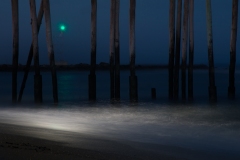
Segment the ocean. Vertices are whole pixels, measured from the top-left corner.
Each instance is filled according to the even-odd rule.
[[[138,70],[136,73],[138,77],[138,88],[139,102],[164,103],[168,103],[168,70]],[[58,81],[58,88],[59,100],[60,104],[65,103],[87,103],[88,99],[88,79],[89,71],[57,71]],[[236,70],[235,80],[236,94],[236,101],[228,101],[227,95],[228,87],[228,69],[216,69],[215,72],[216,85],[217,89],[218,101],[220,103],[238,103],[239,96],[240,90],[240,70]],[[194,101],[197,103],[208,103],[208,86],[209,82],[208,75],[208,70],[194,70]],[[97,71],[96,75],[97,79],[97,102],[104,102],[108,103],[110,98],[110,80],[109,71]],[[0,102],[5,103],[11,102],[11,72],[0,72],[1,81],[0,88],[1,89],[0,96]],[[52,95],[51,76],[50,72],[42,72],[43,90],[43,100],[45,104],[51,103],[53,101]],[[121,102],[129,102],[129,71],[121,71]],[[34,73],[30,71],[28,78],[22,99],[22,103],[33,103],[33,79]],[[157,99],[153,101],[151,98],[151,88],[156,88],[157,95]],[[20,89],[21,82],[23,77],[23,72],[18,73],[18,89]],[[179,96],[181,100],[181,84],[179,90],[180,94]]]
[[[57,73],[58,81],[59,105],[53,105],[51,80],[51,76],[50,72],[42,72],[43,82],[43,105],[34,105],[33,100],[33,72],[30,73],[22,99],[22,103],[17,105],[11,104],[11,72],[1,72],[0,97],[1,106],[0,109],[0,120],[1,124],[5,124],[56,130],[78,134],[88,134],[94,136],[123,141],[139,142],[160,145],[173,146],[190,149],[194,151],[200,151],[203,157],[199,155],[190,157],[187,153],[181,153],[183,158],[198,159],[208,158],[213,159],[240,159],[240,104],[239,98],[240,88],[240,70],[236,70],[235,82],[236,88],[236,100],[228,100],[227,96],[228,84],[228,69],[215,69],[215,75],[218,99],[217,103],[213,104],[209,103],[208,94],[208,70],[194,70],[194,102],[184,101],[172,102],[168,100],[168,70],[139,70],[135,73],[138,77],[138,89],[139,101],[136,103],[130,103],[129,98],[129,85],[128,83],[129,71],[121,71],[121,98],[120,102],[113,102],[109,100],[110,94],[109,71],[97,71],[96,75],[97,79],[97,102],[88,102],[88,71],[60,71]],[[151,88],[156,88],[157,96],[156,100],[151,100]],[[18,83],[19,89],[24,74],[19,72]],[[77,138],[72,136],[72,142],[76,142]],[[32,132],[24,131],[29,135],[34,136]],[[46,136],[44,138],[52,140],[54,138]],[[40,136],[39,133],[36,137]]]

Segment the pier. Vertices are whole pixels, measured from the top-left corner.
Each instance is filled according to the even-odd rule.
[[[21,55],[19,55],[19,34],[21,31],[19,28],[19,4],[22,1],[16,0],[11,0],[12,18],[12,39],[13,43],[12,54],[12,103],[20,102],[24,94],[24,90],[28,76],[32,60],[34,64],[34,85],[33,87],[35,103],[42,103],[42,78],[39,60],[39,49],[38,34],[43,24],[45,25],[46,40],[49,63],[51,74],[53,102],[58,104],[58,90],[57,71],[55,63],[55,51],[52,32],[50,0],[41,0],[38,5],[35,0],[29,0],[29,7],[31,23],[32,40],[32,44],[29,44],[29,52],[25,67],[24,76],[22,80],[21,87],[17,85],[18,78],[19,64],[18,60]],[[169,58],[168,65],[168,98],[171,100],[193,101],[194,97],[193,92],[194,88],[193,83],[194,49],[194,6],[194,0],[169,0],[169,31],[165,31],[169,33],[169,52],[167,53]],[[110,18],[109,57],[109,68],[110,87],[109,96],[110,100],[121,100],[120,91],[121,86],[120,79],[120,71],[121,61],[120,63],[121,52],[120,48],[121,44],[120,39],[121,36],[119,14],[121,5],[121,0],[110,0],[110,8],[105,8],[110,10],[109,20]],[[138,0],[129,0],[129,8],[125,9],[129,16],[129,62],[128,66],[129,70],[129,99],[134,102],[138,101],[138,78],[136,72],[136,65],[135,60],[138,54],[135,49],[136,37],[136,22],[138,4]],[[98,12],[98,4],[102,2],[96,0],[88,0],[91,5],[91,33],[88,34],[91,38],[90,65],[88,79],[88,92],[89,100],[97,100],[96,87],[96,59],[97,53],[97,36],[99,31],[96,25],[102,21],[97,18]],[[214,43],[212,21],[212,9],[211,0],[206,0],[201,3],[206,3],[206,26],[207,31],[206,36],[208,55],[208,62],[209,82],[208,91],[209,99],[212,103],[217,101],[217,88],[215,82],[214,50],[213,47]],[[230,60],[229,65],[229,84],[227,94],[229,99],[235,99],[235,77],[236,55],[237,28],[238,26],[238,0],[232,0],[232,18],[231,31],[229,31],[230,40],[229,53]],[[154,87],[152,94],[154,100],[156,97],[156,91]],[[20,87],[20,92],[17,94],[17,87]],[[38,12],[35,7],[40,4]],[[44,18],[44,23],[42,21]]]

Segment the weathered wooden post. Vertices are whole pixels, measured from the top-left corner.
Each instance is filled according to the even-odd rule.
[[[46,31],[46,39],[48,51],[48,53],[50,64],[51,69],[52,81],[53,95],[54,103],[58,103],[58,92],[57,77],[55,64],[54,51],[52,39],[51,19],[50,9],[50,5],[49,0],[43,0],[44,10],[45,17]]]
[[[13,50],[12,65],[13,69],[12,70],[12,102],[14,102],[14,104],[17,100],[17,78],[18,64],[19,46],[19,15],[18,4],[18,0],[11,0],[12,10],[12,23],[13,41]]]
[[[120,0],[116,0],[115,5],[115,98],[116,100],[120,100],[120,50],[119,43],[120,45],[119,38],[119,12],[120,4]]]
[[[207,31],[208,48],[208,52],[209,70],[209,98],[211,102],[213,102],[217,100],[217,93],[215,83],[214,63],[213,48],[212,28],[212,15],[211,4],[211,0],[206,0],[206,7]]]
[[[27,61],[24,73],[24,75],[20,90],[18,98],[18,102],[21,102],[22,97],[25,86],[27,79],[30,68],[31,62],[32,62],[33,52],[33,45],[32,43],[29,51],[29,52]],[[41,25],[44,12],[43,7],[43,0],[41,2],[40,8],[38,14],[38,15],[37,21],[38,33]]]
[[[34,65],[35,70],[34,81],[34,97],[35,103],[41,103],[42,101],[42,78],[40,74],[39,60],[38,41],[38,33],[37,24],[36,7],[35,0],[30,0],[30,7],[32,30],[32,36],[33,40],[32,41],[33,45],[33,49]]]
[[[231,34],[230,51],[230,58],[229,75],[229,83],[228,92],[228,96],[230,99],[234,99],[235,97],[235,72],[236,54],[236,47],[237,35],[238,17],[238,0],[233,0],[232,3],[232,21]]]
[[[151,88],[151,95],[152,99],[156,99],[156,88]]]
[[[129,89],[130,96],[130,100],[133,101],[137,101],[138,99],[138,90],[137,77],[135,73],[135,16],[136,0],[130,0],[130,46],[130,74],[129,81],[130,91]]]
[[[172,99],[173,97],[173,84],[174,80],[173,79],[174,63],[174,56],[175,40],[175,2],[177,1],[173,0],[170,0],[169,18],[169,38],[170,36],[169,41],[169,64],[168,68],[169,74],[169,99]]]
[[[193,71],[194,55],[194,0],[189,0],[189,60],[188,77],[188,98],[191,102],[193,99]]]
[[[96,73],[95,75],[96,69],[96,56],[97,36],[97,0],[91,0],[91,34],[91,62],[90,73],[88,77],[89,81],[89,100],[96,100]]]
[[[111,0],[110,21],[110,97],[112,101],[115,97],[115,74],[114,70],[115,66],[114,67],[115,47],[115,41],[114,43],[115,35],[115,14],[116,0]]]
[[[189,10],[189,0],[184,0],[184,9],[183,26],[183,31],[182,48],[182,67],[181,65],[182,69],[182,100],[186,100],[186,68],[187,50],[188,34],[188,26]]]
[[[181,27],[182,11],[182,0],[178,0],[177,7],[177,16],[176,33],[176,45],[175,58],[175,62],[174,79],[174,99],[177,100],[179,96],[179,76],[180,60],[180,52],[181,36]]]

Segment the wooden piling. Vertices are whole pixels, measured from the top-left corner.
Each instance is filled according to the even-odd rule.
[[[194,0],[189,0],[189,59],[188,76],[188,100],[192,101],[193,99],[193,71],[194,55]]]
[[[207,31],[208,48],[208,52],[209,70],[209,98],[211,102],[215,102],[217,99],[217,93],[215,83],[214,63],[213,48],[212,28],[212,15],[211,4],[211,0],[206,0],[206,7]]]
[[[175,40],[175,2],[177,1],[173,0],[170,0],[169,18],[169,49],[169,64],[168,68],[169,74],[169,91],[169,99],[172,99],[173,97],[173,80],[174,62],[174,56]]]
[[[156,99],[156,88],[152,88],[151,91],[151,95],[152,99]]]
[[[177,100],[179,96],[179,76],[180,60],[180,52],[181,36],[181,30],[182,8],[182,0],[178,0],[177,7],[177,16],[176,33],[176,46],[175,57],[175,61],[174,78],[174,99]]]
[[[35,0],[30,0],[30,9],[31,17],[32,31],[32,35],[33,41],[32,39],[33,44],[33,48],[34,66],[35,70],[34,81],[34,99],[35,103],[41,103],[42,101],[42,81],[40,73],[39,61],[38,40],[38,33],[37,24],[36,7]]]
[[[13,41],[13,51],[12,64],[13,68],[12,73],[12,102],[17,102],[17,78],[18,64],[19,46],[19,13],[18,4],[18,0],[11,0],[12,12],[12,23]]]
[[[130,75],[129,78],[130,90],[129,88],[130,101],[133,102],[137,102],[138,100],[138,80],[136,75]]]
[[[238,0],[232,0],[232,21],[231,34],[230,51],[230,58],[229,75],[229,81],[228,94],[228,98],[230,99],[234,99],[235,97],[235,72],[236,54],[236,47],[237,35],[238,17]]]
[[[32,43],[29,51],[29,52],[27,61],[24,73],[24,76],[22,81],[20,90],[18,98],[18,102],[21,102],[22,97],[25,86],[28,76],[29,70],[30,70],[30,66],[32,61],[33,53],[33,45]],[[40,8],[38,13],[37,24],[38,32],[39,34],[40,27],[41,25],[44,12],[43,7],[43,0],[41,2]]]
[[[110,17],[110,98],[112,101],[115,97],[115,68],[114,70],[115,66],[114,64],[115,50],[115,41],[114,43],[115,35],[115,15],[116,0],[111,0],[111,4]]]
[[[130,0],[130,12],[129,10],[130,18],[130,45],[129,43],[130,49],[130,75],[129,80],[130,92],[129,90],[130,96],[130,100],[133,101],[137,101],[138,99],[138,86],[137,77],[135,73],[135,16],[136,0]]]
[[[130,44],[129,43],[130,51],[130,75],[135,76],[135,14],[136,0],[130,0],[130,14],[129,12],[130,16],[130,33],[129,31],[130,37],[130,42],[129,40]]]
[[[119,43],[120,45],[119,38],[119,34],[120,36],[119,29],[119,12],[120,4],[120,0],[116,0],[115,5],[115,98],[116,100],[120,100],[120,50]]]
[[[189,10],[189,0],[184,0],[184,9],[183,26],[183,30],[182,47],[182,67],[181,65],[182,69],[182,100],[186,100],[186,69],[187,63],[186,65],[187,55],[187,50],[188,34],[188,26]]]
[[[97,36],[97,0],[91,0],[91,34],[91,64],[89,78],[88,76],[89,82],[89,100],[96,100],[96,73],[95,75],[96,69],[96,56]]]
[[[46,39],[48,51],[48,54],[50,63],[52,79],[52,85],[53,95],[54,103],[58,103],[58,92],[57,77],[55,63],[54,51],[52,37],[51,21],[50,6],[49,0],[43,0],[44,10],[45,17],[46,31]]]

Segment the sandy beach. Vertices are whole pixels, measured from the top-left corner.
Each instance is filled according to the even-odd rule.
[[[107,139],[89,135],[74,135],[74,133],[69,133],[58,131],[12,125],[0,124],[0,159],[3,160],[49,160],[69,159],[74,160],[131,160],[173,160],[196,159],[228,159],[228,156],[224,157],[220,152],[220,155],[207,153],[202,151],[193,150],[179,147],[144,143],[136,142]],[[30,132],[33,135],[29,135]]]
[[[172,123],[167,123],[164,116],[168,114],[163,110],[155,115],[148,111],[148,115],[142,116],[142,112],[138,112],[134,109],[134,114],[129,110],[123,114],[116,109],[101,110],[101,113],[98,109],[76,110],[49,110],[38,109],[33,110],[25,109],[20,110],[16,109],[2,109],[0,116],[0,160],[43,160],[53,159],[90,160],[106,159],[113,160],[180,160],[182,159],[195,160],[209,159],[214,160],[239,160],[239,156],[238,129],[231,132],[230,136],[225,135],[226,132],[218,133],[214,132],[210,132],[213,126],[199,126],[197,122],[193,125],[189,124],[185,126],[181,124],[186,123],[183,119],[180,124],[175,121]],[[220,122],[221,126],[225,123]]]
[[[148,148],[149,150],[145,148],[145,144],[119,141],[111,140],[102,138],[102,139],[90,136],[84,135],[77,135],[79,136],[77,141],[73,142],[72,134],[65,133],[61,131],[46,130],[37,128],[33,128],[3,124],[0,124],[0,160],[22,160],[31,159],[35,160],[48,159],[54,160],[61,159],[66,159],[77,160],[81,159],[85,160],[109,159],[113,160],[130,159],[161,159],[165,160],[184,159],[186,158],[181,158],[175,155],[171,156],[170,154],[165,151],[170,149],[169,147],[163,148],[158,151],[150,149],[154,146]],[[172,151],[178,151],[173,146]],[[29,135],[30,132],[33,135]],[[162,153],[166,152],[166,154]]]

